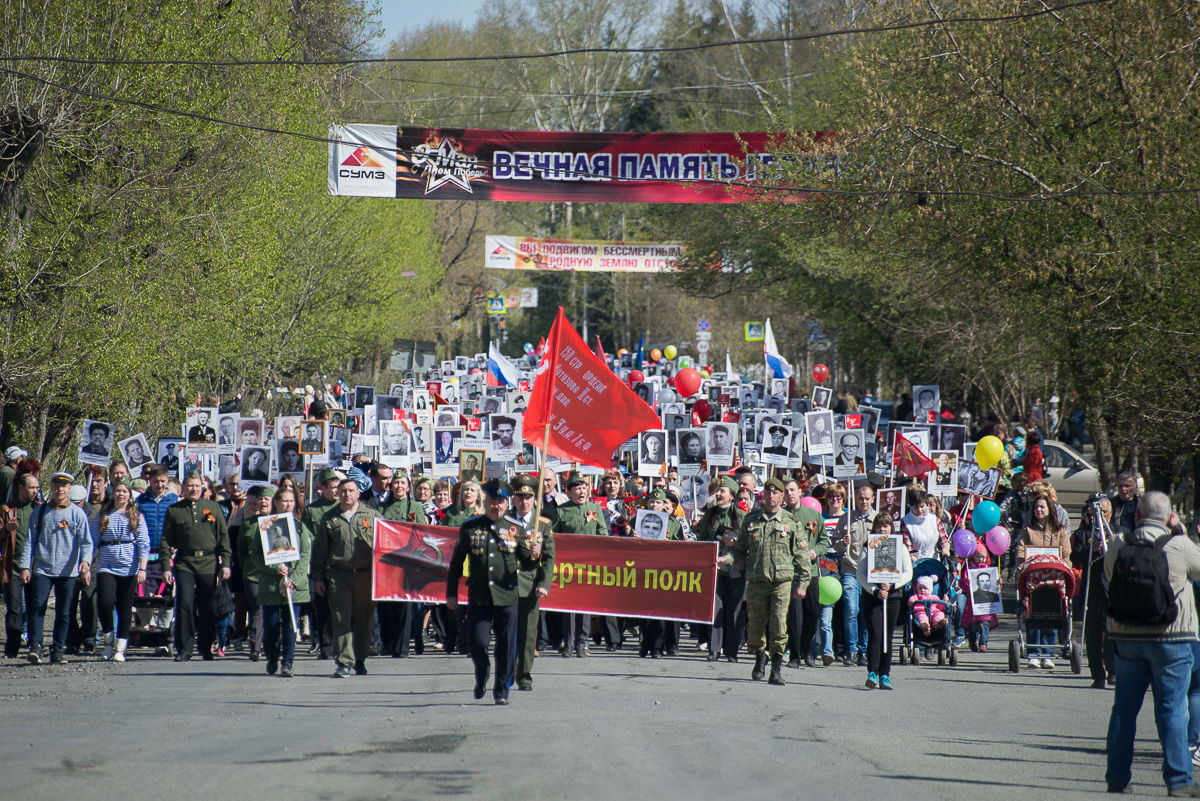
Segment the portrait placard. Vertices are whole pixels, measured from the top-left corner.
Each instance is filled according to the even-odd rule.
[[[300,560],[299,545],[294,516],[288,513],[257,517],[265,565],[276,565],[294,562]]]

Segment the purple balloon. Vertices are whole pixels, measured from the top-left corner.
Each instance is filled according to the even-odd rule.
[[[974,534],[964,529],[959,529],[953,533],[952,542],[954,551],[958,557],[965,559],[971,556],[975,551],[977,546],[977,542]]]
[[[1001,525],[997,525],[985,533],[985,544],[989,551],[994,555],[998,556],[1007,552],[1011,542],[1011,535],[1007,528]]]

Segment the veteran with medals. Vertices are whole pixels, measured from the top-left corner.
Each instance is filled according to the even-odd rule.
[[[518,579],[518,627],[515,675],[518,689],[524,691],[532,691],[531,668],[535,658],[540,600],[549,595],[554,568],[555,546],[549,518],[543,516],[538,518],[536,527],[534,521],[538,483],[536,478],[529,474],[518,474],[512,481],[512,512],[505,518],[519,521],[525,528],[524,537],[527,550],[521,549]]]

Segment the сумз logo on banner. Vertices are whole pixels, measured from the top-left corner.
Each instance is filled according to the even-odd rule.
[[[485,239],[486,254],[485,267],[507,269],[515,268],[516,238],[511,236],[503,236],[487,235]]]
[[[411,164],[415,172],[426,179],[425,194],[429,194],[445,184],[456,186],[472,194],[471,180],[478,179],[486,177],[486,170],[480,167],[478,156],[465,154],[455,147],[450,139],[443,137],[438,144],[426,143],[415,146],[411,158]]]
[[[329,194],[376,197],[396,197],[396,130],[394,126],[367,125],[334,126],[330,127],[329,168]]]

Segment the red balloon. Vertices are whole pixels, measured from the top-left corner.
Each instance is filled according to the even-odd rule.
[[[818,363],[813,367],[812,374],[813,379],[818,383],[822,383],[828,379],[829,375],[829,369],[824,363]]]
[[[706,399],[701,399],[696,401],[693,407],[693,413],[694,417],[698,418],[701,424],[705,422],[711,417],[712,411],[710,403]]]
[[[631,387],[634,383],[645,382],[645,376],[643,372],[639,370],[632,370],[628,377],[628,382]]]
[[[675,377],[675,387],[681,394],[685,398],[696,394],[699,390],[703,381],[702,377],[698,371],[692,368],[684,368],[677,373]]]
[[[671,387],[675,387],[675,376],[667,376],[667,384]]]

